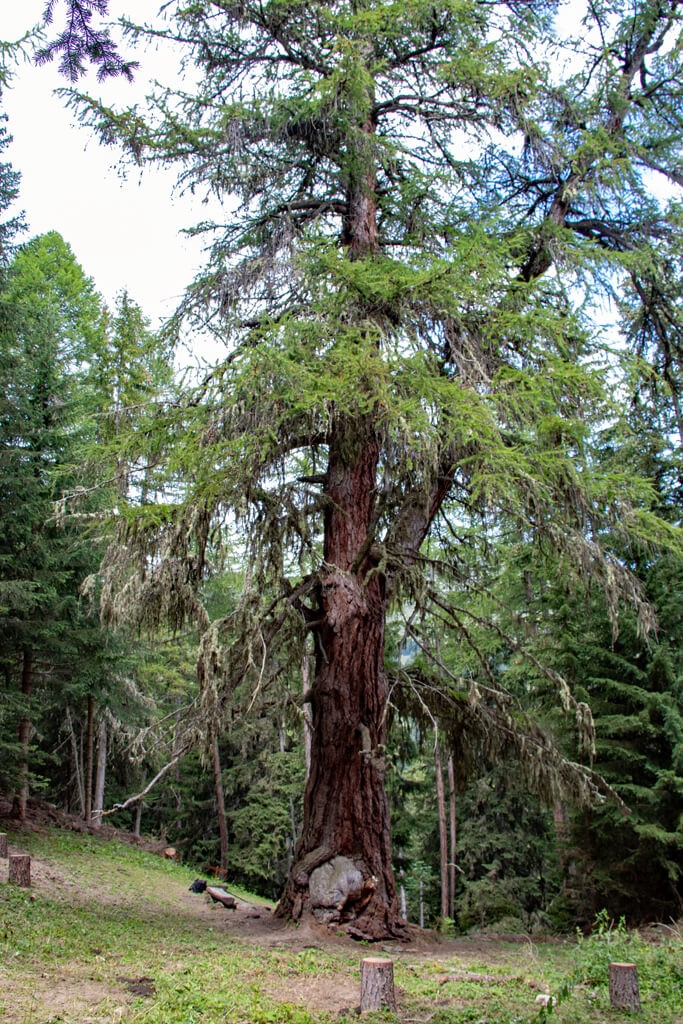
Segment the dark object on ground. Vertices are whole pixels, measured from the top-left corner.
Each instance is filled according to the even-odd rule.
[[[150,997],[154,995],[156,991],[154,983],[152,978],[147,976],[143,976],[137,979],[117,976],[117,981],[125,984],[131,994],[137,996]]]
[[[193,882],[189,887],[189,891],[195,893],[201,893],[206,891],[207,887],[207,883],[205,880],[197,878]]]
[[[205,890],[214,902],[218,902],[227,908],[235,910],[237,905],[236,899],[223,888],[219,887],[209,886]]]

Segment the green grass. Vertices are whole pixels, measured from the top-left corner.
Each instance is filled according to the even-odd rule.
[[[0,1018],[11,1024],[307,1024],[355,1020],[361,957],[378,951],[363,944],[340,942],[306,948],[296,928],[277,934],[278,945],[239,941],[228,910],[196,914],[196,904],[184,896],[196,872],[126,844],[57,830],[10,836],[10,845],[30,852],[36,865],[36,884],[29,891],[0,882]],[[547,1019],[562,1024],[617,1024],[627,1016],[609,1009],[606,968],[611,959],[632,960],[639,969],[643,1024],[683,1024],[683,942],[674,934],[656,946],[605,921],[592,938],[561,943],[487,942],[485,946],[436,942],[428,947],[390,945],[399,999],[399,1015],[368,1015],[368,1024],[406,1020],[437,1024],[540,1024]],[[534,1003],[540,990],[554,993],[559,1003],[549,1012]],[[130,990],[136,981],[147,989],[142,995]],[[257,900],[238,890],[237,894],[257,904]]]

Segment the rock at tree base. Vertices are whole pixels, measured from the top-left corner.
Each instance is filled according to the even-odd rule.
[[[359,899],[363,891],[363,878],[361,873],[351,860],[343,856],[336,856],[326,863],[318,867],[311,873],[309,883],[309,893],[314,915],[321,922],[328,923],[339,919],[339,915],[347,903]]]

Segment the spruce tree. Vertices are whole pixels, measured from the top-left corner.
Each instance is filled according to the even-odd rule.
[[[58,681],[71,676],[83,647],[92,644],[92,630],[97,628],[79,608],[79,585],[94,565],[98,553],[78,529],[62,529],[56,522],[55,503],[60,494],[57,474],[71,468],[80,418],[79,366],[92,350],[103,323],[101,302],[61,235],[51,233],[31,240],[17,251],[0,288],[0,317],[3,323],[0,425],[2,460],[0,467],[0,618],[2,625],[1,659],[7,699],[15,702],[20,754],[13,762],[16,812],[24,816],[30,780],[29,746],[32,729],[32,707],[37,691],[54,695]],[[67,483],[73,488],[73,473]]]
[[[646,516],[647,494],[621,472],[600,474],[586,444],[590,423],[612,415],[603,384],[608,364],[599,341],[598,296],[626,287],[629,307],[662,313],[668,292],[651,259],[667,213],[648,193],[648,175],[680,180],[679,0],[591,5],[577,42],[554,37],[552,3],[484,5],[456,0],[200,0],[166,6],[167,18],[151,35],[183,46],[195,85],[156,94],[146,121],[138,110],[117,113],[95,101],[74,99],[105,142],[121,141],[136,162],[177,163],[182,184],[222,200],[226,214],[211,225],[210,266],[190,288],[180,318],[212,327],[226,345],[226,356],[182,402],[167,406],[160,423],[170,482],[164,500],[122,518],[118,546],[108,562],[109,614],[146,621],[195,619],[202,634],[199,668],[205,726],[211,741],[238,695],[252,703],[274,685],[287,661],[300,665],[307,633],[315,639],[315,674],[306,702],[312,707],[312,765],[305,796],[303,829],[279,910],[342,923],[352,935],[375,940],[400,931],[384,773],[390,686],[383,658],[389,608],[402,608],[431,635],[430,613],[468,637],[466,623],[439,598],[440,577],[458,575],[461,511],[516,524],[530,547],[560,549],[566,570],[602,584],[613,614],[624,591],[644,611],[638,586],[618,558],[604,558],[597,540],[605,523],[621,534],[658,530]],[[197,594],[216,554],[233,543],[238,527],[247,580],[236,614],[212,622]],[[317,897],[320,869],[340,856],[353,862],[347,890],[333,908]],[[591,772],[565,766],[565,781],[584,795],[591,790]],[[438,676],[421,699],[442,704],[448,685]],[[469,684],[460,678],[451,704],[464,707]],[[483,717],[479,735],[494,725]]]

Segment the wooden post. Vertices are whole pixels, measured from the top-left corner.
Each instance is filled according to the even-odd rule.
[[[393,962],[389,959],[371,957],[361,960],[360,1009],[362,1013],[380,1010],[385,1008],[395,1012],[396,1008],[393,973]]]
[[[636,965],[631,963],[614,963],[609,964],[609,985],[610,1001],[612,1008],[640,1012],[641,1009],[637,971]]]
[[[0,858],[8,858],[8,839],[6,833],[0,833]]]
[[[29,855],[9,855],[9,870],[8,879],[10,883],[25,887],[31,887],[30,871],[31,859]]]

